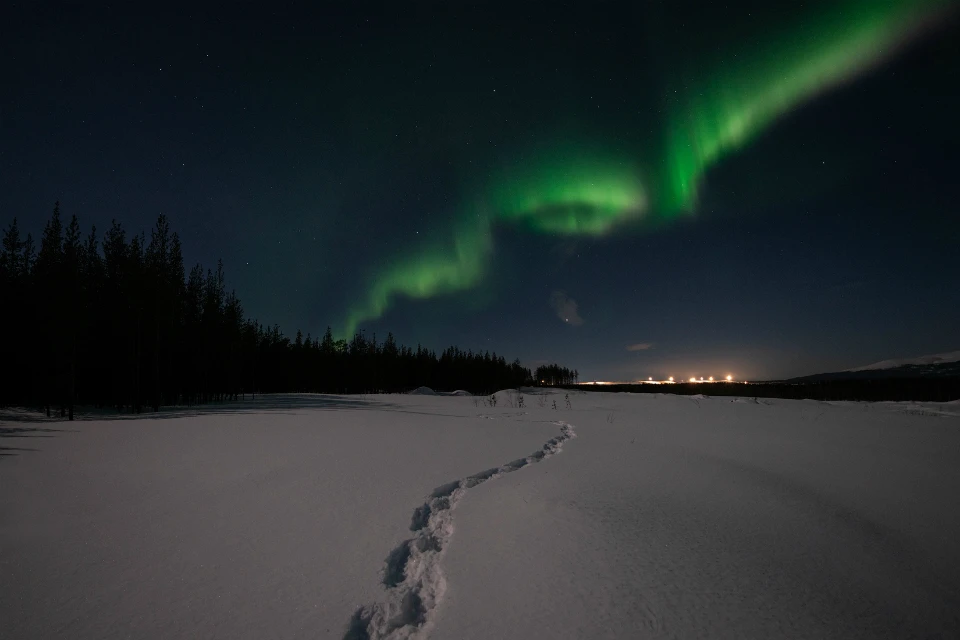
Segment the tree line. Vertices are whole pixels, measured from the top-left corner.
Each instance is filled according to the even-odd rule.
[[[577,370],[572,370],[557,364],[549,364],[537,367],[535,374],[535,380],[537,384],[549,386],[568,385],[572,385],[577,383],[579,379],[579,375]]]
[[[578,385],[577,390],[604,392],[650,393],[668,393],[680,395],[698,395],[758,398],[804,399],[825,401],[902,402],[947,402],[960,399],[960,376],[939,377],[855,379],[838,379],[792,382],[751,382],[747,384],[736,382],[657,384],[634,384]],[[938,415],[936,408],[903,406],[902,411],[909,414],[926,415]]]
[[[0,387],[0,406],[31,406],[72,418],[74,405],[89,405],[139,413],[147,408],[235,399],[249,394],[279,392],[355,393],[398,392],[425,385],[438,390],[463,389],[477,394],[535,382],[530,370],[495,353],[465,351],[453,346],[441,352],[398,344],[390,333],[381,341],[360,331],[349,340],[334,339],[329,327],[320,339],[298,332],[293,340],[283,334],[277,325],[269,326],[247,317],[236,292],[227,290],[222,260],[206,271],[199,263],[186,272],[179,237],[162,214],[149,234],[130,234],[115,220],[101,239],[94,226],[85,236],[75,215],[65,226],[58,201],[43,230],[38,249],[30,233],[23,238],[16,218],[4,232],[0,254],[0,300],[4,302],[0,320],[0,366],[6,379]],[[552,365],[561,375],[542,376],[554,385],[571,379],[569,370]]]

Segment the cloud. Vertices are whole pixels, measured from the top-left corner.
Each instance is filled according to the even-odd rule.
[[[565,323],[574,326],[580,326],[584,324],[583,318],[579,315],[577,302],[571,298],[562,290],[555,290],[550,297],[550,305],[560,320]]]
[[[651,349],[654,347],[654,343],[637,343],[626,346],[626,351],[632,352],[643,351]]]

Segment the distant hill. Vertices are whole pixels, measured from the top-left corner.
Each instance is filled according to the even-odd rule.
[[[843,371],[816,374],[791,379],[787,382],[811,382],[835,380],[856,380],[906,378],[932,378],[960,376],[960,350],[946,353],[935,354],[905,359],[891,359],[860,367]]]

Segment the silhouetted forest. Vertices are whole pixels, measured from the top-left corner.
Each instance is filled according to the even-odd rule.
[[[399,345],[390,333],[382,340],[359,333],[350,340],[334,340],[329,328],[319,340],[299,332],[290,340],[276,325],[267,326],[246,317],[238,295],[226,289],[223,263],[206,270],[198,263],[186,273],[179,238],[162,214],[149,235],[129,235],[116,220],[101,239],[94,227],[84,236],[75,215],[64,227],[58,202],[37,246],[29,233],[23,238],[16,219],[4,232],[0,257],[0,337],[0,361],[5,380],[0,387],[0,405],[33,406],[72,417],[74,405],[91,405],[135,412],[164,405],[201,403],[266,392],[319,392],[342,393],[397,392],[425,385],[438,390],[464,389],[478,394],[534,382],[530,372],[518,360],[508,363],[501,355],[448,348],[441,353]],[[570,371],[553,365],[545,379],[554,384],[573,381]]]
[[[578,372],[556,364],[538,366],[535,372],[535,382],[540,385],[552,386],[577,384],[579,376]]]

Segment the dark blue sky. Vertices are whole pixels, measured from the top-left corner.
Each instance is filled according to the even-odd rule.
[[[676,3],[654,3],[456,7],[427,3],[344,9],[307,5],[199,13],[19,4],[1,29],[5,89],[0,97],[0,223],[16,218],[36,236],[58,199],[65,214],[103,231],[114,217],[132,231],[148,230],[162,211],[181,234],[187,263],[224,261],[228,279],[249,314],[290,334],[338,327],[378,273],[399,256],[415,257],[423,237],[446,232],[464,189],[528,148],[557,141],[631,154],[654,138],[666,108],[663,89],[683,79],[677,58],[709,60],[725,42],[804,18],[761,9],[762,3]],[[417,301],[398,295],[383,316],[361,326],[380,335],[392,330],[401,342],[493,350],[531,365],[552,359],[579,369],[582,378],[712,375],[765,378],[799,375],[960,348],[960,227],[957,189],[960,98],[960,39],[953,19],[910,40],[901,51],[849,82],[801,103],[706,172],[696,212],[656,225],[617,229],[602,237],[535,235],[513,228],[495,228],[492,256],[479,285]],[[576,303],[580,326],[561,320],[551,304],[559,293]]]

